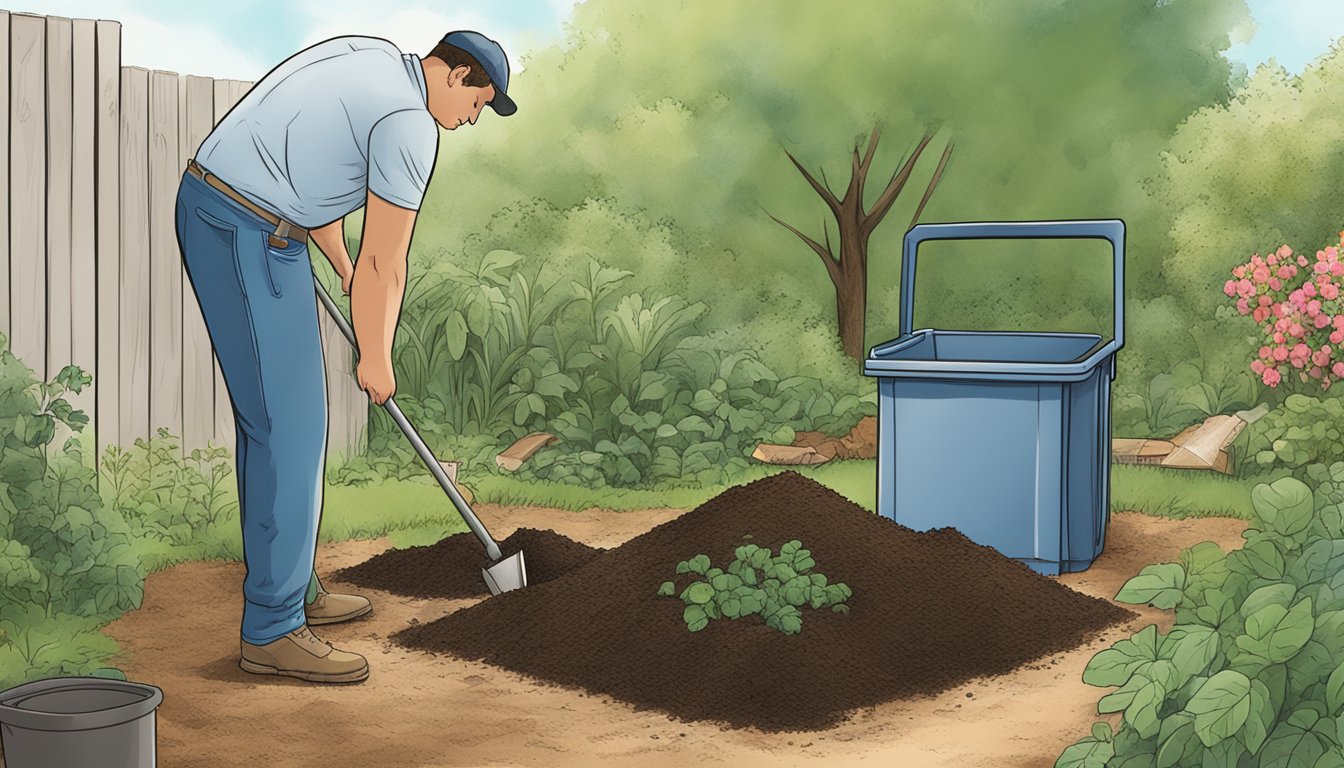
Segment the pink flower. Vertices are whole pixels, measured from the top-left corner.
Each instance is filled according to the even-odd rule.
[[[1255,309],[1252,314],[1253,318],[1256,323],[1264,323],[1270,315],[1270,307],[1262,306]]]
[[[1292,249],[1286,244],[1279,247],[1276,251],[1276,255],[1280,258],[1287,258],[1293,255]]]
[[[1289,355],[1288,350],[1282,346],[1278,346],[1272,352],[1272,357],[1275,362],[1283,362],[1287,360]]]
[[[1339,294],[1339,287],[1333,283],[1328,283],[1321,286],[1320,292],[1322,297],[1327,300],[1333,300],[1337,298]],[[1343,266],[1344,266],[1344,263],[1336,262]]]
[[[1326,351],[1319,350],[1311,355],[1311,362],[1316,366],[1324,366],[1328,364],[1331,355]]]
[[[1306,299],[1303,289],[1299,289],[1290,293],[1289,300],[1293,305],[1302,305]]]
[[[1282,332],[1275,331],[1273,337],[1275,344],[1280,345],[1285,344],[1286,338]]]
[[[1336,330],[1330,334],[1329,338],[1332,343],[1337,344],[1344,344],[1344,331]]]
[[[1266,283],[1270,277],[1269,267],[1265,266],[1261,266],[1254,269],[1252,276],[1254,281],[1258,283]]]
[[[1330,274],[1337,277],[1340,276],[1344,276],[1344,262],[1335,262],[1330,265]]]
[[[1287,335],[1298,338],[1302,338],[1305,332],[1302,326],[1297,323],[1293,323],[1289,328]],[[1298,346],[1304,346],[1303,344]]]
[[[1321,301],[1314,299],[1307,303],[1307,307],[1306,307],[1308,315],[1313,317],[1319,315],[1321,308]]]
[[[1313,268],[1314,273],[1319,274],[1323,274],[1328,272],[1330,268],[1330,265],[1324,262],[1318,262]]]
[[[1246,298],[1239,298],[1236,304],[1238,312],[1242,315],[1247,315],[1250,311],[1249,305]]]
[[[1272,387],[1276,387],[1279,383],[1281,379],[1281,376],[1277,370],[1273,368],[1266,368],[1262,375],[1262,380],[1265,385]]]
[[[1309,370],[1309,375],[1314,378],[1320,378],[1323,370],[1319,367],[1314,366]]]
[[[1259,347],[1258,356],[1263,359],[1268,359],[1271,354],[1271,349],[1268,345]]]
[[[1237,291],[1237,283],[1233,280],[1227,280],[1224,286],[1224,291],[1227,296],[1231,297],[1235,295]]]
[[[1246,273],[1246,266],[1237,266],[1232,271],[1233,276],[1238,279],[1244,278]]]
[[[1282,282],[1277,278],[1272,278],[1269,282],[1269,286],[1272,290],[1276,291],[1280,290],[1282,286]]]
[[[1262,375],[1266,368],[1264,362],[1260,360],[1256,360],[1251,363],[1251,369],[1257,376]]]
[[[1331,372],[1338,378],[1344,378],[1344,362],[1335,362],[1331,368]]]
[[[1266,295],[1261,295],[1258,299],[1258,305],[1264,307],[1270,306],[1273,302],[1272,298]]]
[[[1302,286],[1302,291],[1305,296],[1309,298],[1315,296],[1317,292],[1316,289],[1315,284],[1311,282],[1307,282]]]
[[[1338,248],[1334,246],[1330,246],[1325,249],[1325,256],[1327,260],[1332,262],[1336,260],[1338,256]]]
[[[1300,267],[1306,267],[1309,263],[1307,258],[1304,256],[1298,256],[1297,262]]]
[[[1314,327],[1317,329],[1321,329],[1330,325],[1330,316],[1323,314],[1318,314],[1314,316]]]
[[[1336,315],[1333,320],[1333,327],[1340,330],[1344,330],[1344,315]]]
[[[1290,267],[1286,266],[1280,266],[1276,273],[1278,278],[1283,279],[1290,279],[1294,273]]]

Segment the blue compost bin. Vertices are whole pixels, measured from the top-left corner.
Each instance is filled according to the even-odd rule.
[[[1074,221],[924,224],[913,227],[904,237],[899,338],[873,348],[863,367],[865,375],[876,377],[879,391],[877,501],[880,514],[917,531],[953,526],[968,538],[1049,575],[1085,570],[1103,550],[1110,506],[1110,388],[1115,376],[1115,355],[1123,345],[1124,222],[1119,219]],[[1097,334],[913,330],[913,294],[918,245],[927,240],[1018,239],[1106,239],[1112,247],[1114,271],[1114,338],[1107,341]]]

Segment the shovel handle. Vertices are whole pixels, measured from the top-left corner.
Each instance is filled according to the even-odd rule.
[[[387,397],[383,406],[401,430],[431,473],[436,479],[468,526],[485,548],[491,562],[501,559],[501,550],[484,527],[424,442],[391,397]],[[315,274],[315,285],[319,299],[358,356],[358,346],[352,329]]]

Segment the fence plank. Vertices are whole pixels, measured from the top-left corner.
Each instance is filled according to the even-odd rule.
[[[211,440],[218,441],[214,433],[214,360],[212,347],[196,295],[184,268],[182,284],[183,404],[183,446],[185,451],[207,447]],[[183,116],[179,169],[183,169],[187,160],[194,157],[196,150],[213,127],[214,104],[213,81],[209,78],[190,76],[182,79],[186,95],[181,112]]]
[[[49,380],[72,361],[73,332],[72,323],[73,314],[71,236],[73,109],[73,27],[70,18],[47,17],[45,74],[47,151],[45,156],[47,187],[46,203],[47,277],[47,321],[46,375]]]
[[[150,386],[149,246],[148,119],[148,70],[136,67],[123,67],[121,78],[121,263],[120,394],[122,440],[126,442],[150,436],[149,390]]]
[[[72,305],[72,362],[90,376],[95,372],[97,328],[96,304],[95,211],[95,125],[96,83],[95,75],[96,25],[92,20],[76,19],[72,24],[72,133],[70,238],[72,279],[71,301]],[[71,404],[92,418],[96,399],[94,390],[87,389],[70,397]]]
[[[94,377],[95,391],[95,429],[99,464],[105,447],[122,443],[120,403],[120,203],[119,121],[120,109],[120,26],[117,22],[100,20],[96,24],[95,74],[97,99],[95,121],[95,173],[96,195],[95,220],[95,257],[97,265],[97,347]]]
[[[151,381],[149,407],[151,432],[164,427],[174,436],[182,436],[182,419],[181,260],[178,252],[174,219],[179,149],[178,123],[179,119],[179,77],[176,73],[156,71],[149,75],[149,163],[148,167],[150,298],[150,343]]]
[[[45,18],[15,13],[11,18],[11,64],[10,221],[11,272],[10,301],[12,348],[15,355],[40,376],[46,373],[46,318],[45,215],[46,189],[45,164],[46,148],[45,103]]]
[[[10,12],[0,10],[0,147],[9,147],[10,131]],[[11,309],[8,303],[11,290],[11,267],[8,216],[0,216],[0,301],[6,302],[6,306],[0,309],[0,333],[6,337],[6,347],[12,347],[11,328]],[[0,150],[0,210],[9,210],[9,152]]]
[[[235,420],[229,395],[216,357],[214,364],[214,438],[218,443],[236,450]],[[225,116],[233,104],[229,81],[223,80],[213,80],[213,101],[214,109],[212,127]]]

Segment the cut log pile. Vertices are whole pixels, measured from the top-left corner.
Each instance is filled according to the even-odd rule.
[[[1117,438],[1112,440],[1112,462],[1120,464],[1142,464],[1181,469],[1208,470],[1230,474],[1227,446],[1237,437],[1247,424],[1255,421],[1267,413],[1267,407],[1263,404],[1253,410],[1238,412],[1232,415],[1216,415],[1186,429],[1169,440],[1151,439]]]

